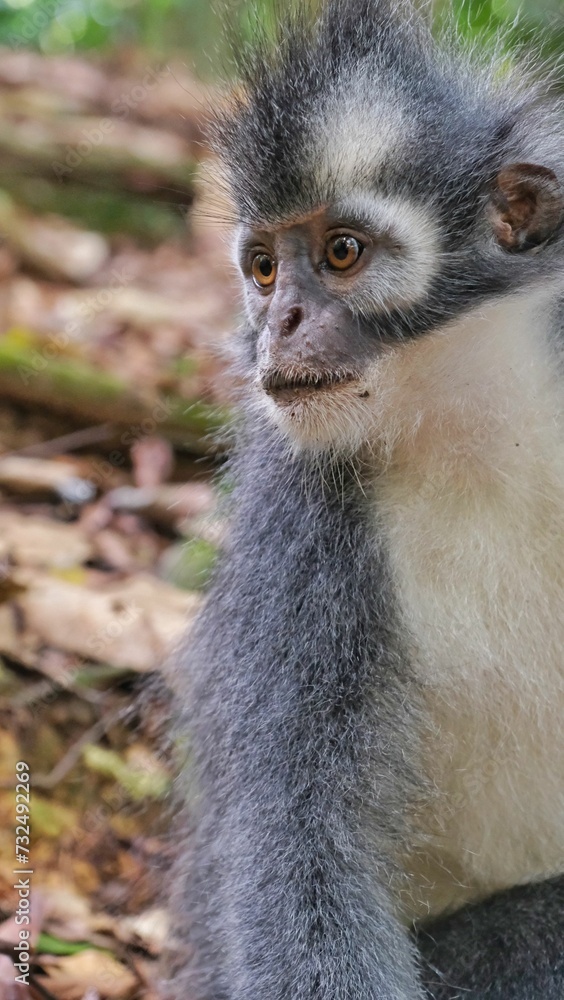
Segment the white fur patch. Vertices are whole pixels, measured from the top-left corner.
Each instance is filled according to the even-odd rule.
[[[402,893],[402,908],[408,918],[438,913],[499,889],[564,870],[564,435],[561,388],[543,329],[548,325],[541,301],[516,297],[470,315],[445,329],[392,353],[372,374],[381,391],[372,395],[378,448],[385,468],[376,485],[404,622],[417,672],[424,686],[431,722],[425,737],[425,767],[435,795],[417,820],[420,838],[406,864],[411,886]]]
[[[344,196],[356,189],[365,172],[371,179],[393,156],[396,160],[401,154],[401,149],[408,141],[409,120],[398,101],[397,94],[386,93],[381,83],[365,75],[355,78],[351,77],[351,91],[345,95],[342,89],[328,99],[322,111],[317,129],[313,128],[313,143],[312,160],[321,191],[338,182],[337,197]]]

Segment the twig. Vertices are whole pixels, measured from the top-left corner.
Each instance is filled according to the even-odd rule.
[[[33,780],[33,786],[46,790],[52,789],[60,782],[79,760],[83,749],[87,744],[97,742],[120,716],[124,710],[119,706],[101,718],[80,737],[69,749],[48,775],[36,775]]]
[[[95,425],[66,434],[7,453],[4,457],[43,457],[61,454],[89,445],[105,441],[115,433],[115,429],[109,422],[101,425]]]

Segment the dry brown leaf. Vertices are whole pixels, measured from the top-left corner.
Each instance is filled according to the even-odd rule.
[[[83,941],[88,940],[92,931],[92,914],[90,905],[88,901],[60,871],[50,871],[41,882],[40,889],[44,911],[44,928],[48,933],[68,941]]]
[[[170,928],[170,920],[166,910],[158,907],[133,916],[126,916],[116,922],[115,933],[120,941],[142,947],[151,954],[157,956],[163,951]]]
[[[156,668],[181,636],[200,603],[199,595],[181,590],[148,575],[140,574],[123,582],[113,582],[100,589],[77,586],[46,574],[23,572],[14,574],[15,583],[22,582],[27,588],[8,605],[0,605],[0,652],[26,663],[40,666],[38,654],[42,646],[52,646],[83,657],[142,672]]]
[[[83,1000],[84,994],[89,990],[96,990],[102,1000],[128,1000],[138,987],[137,977],[124,965],[108,953],[93,949],[88,949],[73,955],[60,957],[42,955],[41,962],[46,971],[46,975],[38,977],[39,981],[60,1000]]]
[[[29,567],[63,569],[80,565],[87,561],[92,555],[92,545],[79,525],[61,523],[48,518],[23,515],[14,511],[0,511],[0,551],[17,565]]]

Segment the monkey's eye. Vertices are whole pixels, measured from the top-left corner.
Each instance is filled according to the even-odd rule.
[[[364,247],[357,239],[351,236],[344,235],[340,235],[330,239],[326,248],[326,258],[327,262],[332,269],[343,271],[352,267],[359,258],[363,251]]]
[[[261,288],[266,288],[272,285],[276,278],[277,269],[275,260],[269,254],[263,253],[257,253],[254,257],[252,263],[252,275],[254,284]]]

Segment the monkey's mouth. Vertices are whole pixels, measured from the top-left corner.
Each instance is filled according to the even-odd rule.
[[[278,402],[287,403],[333,391],[358,380],[358,374],[349,371],[304,372],[300,373],[275,370],[264,373],[260,378],[261,386],[266,393]]]

